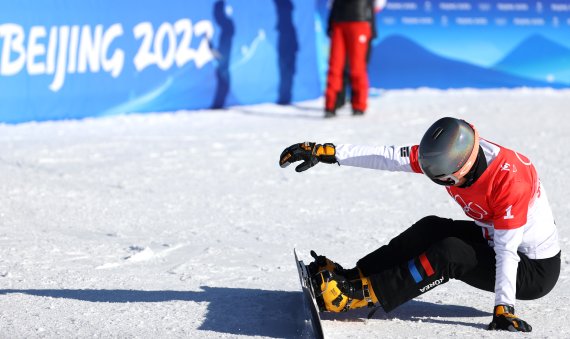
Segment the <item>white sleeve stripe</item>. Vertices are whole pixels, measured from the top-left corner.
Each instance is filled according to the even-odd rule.
[[[409,152],[399,152],[403,147],[391,146],[369,146],[345,144],[336,145],[336,158],[340,165],[391,171],[413,172],[410,163]]]
[[[506,305],[515,305],[516,295],[517,270],[520,259],[518,255],[517,250],[522,241],[524,233],[524,226],[516,229],[504,230],[495,230],[494,235],[494,246],[496,262],[495,293],[495,305],[503,304]]]

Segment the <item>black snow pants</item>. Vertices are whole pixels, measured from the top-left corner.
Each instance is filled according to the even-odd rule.
[[[387,312],[451,279],[457,279],[482,290],[493,292],[495,283],[495,252],[483,237],[481,228],[471,221],[463,221],[429,216],[420,220],[388,243],[358,261],[357,266],[365,276],[370,278],[373,289],[383,308]],[[518,265],[516,288],[516,299],[529,300],[540,298],[550,292],[558,280],[561,265],[560,254],[546,259],[531,259],[519,252],[520,261]]]

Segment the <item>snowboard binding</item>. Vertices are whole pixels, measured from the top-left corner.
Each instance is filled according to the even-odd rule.
[[[320,312],[345,312],[351,309],[366,307],[373,307],[374,303],[378,301],[370,285],[369,279],[362,277],[358,268],[347,270],[343,269],[342,266],[328,259],[324,256],[319,256],[312,250],[311,255],[315,260],[306,267],[310,274],[309,278],[311,286],[314,292],[316,302]]]

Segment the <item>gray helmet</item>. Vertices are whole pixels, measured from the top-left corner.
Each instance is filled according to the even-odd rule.
[[[441,185],[455,185],[471,168],[476,159],[479,147],[479,137],[477,132],[473,127],[463,120],[449,117],[445,117],[437,121],[427,130],[422,139],[419,146],[419,163],[422,170],[431,180]]]

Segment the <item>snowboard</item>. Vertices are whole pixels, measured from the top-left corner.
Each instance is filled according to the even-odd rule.
[[[306,312],[310,318],[310,322],[314,332],[315,338],[320,339],[324,338],[324,334],[319,313],[319,308],[316,301],[315,294],[310,275],[307,266],[303,262],[299,260],[295,248],[294,251],[295,260],[299,275],[299,277],[303,294],[303,302]]]

